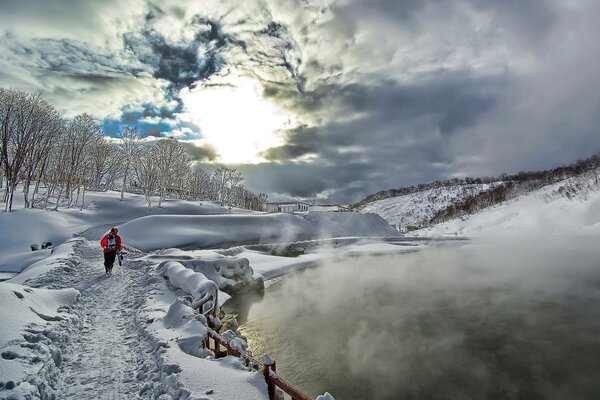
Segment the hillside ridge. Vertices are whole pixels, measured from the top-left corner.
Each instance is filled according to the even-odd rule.
[[[558,195],[567,197],[576,195],[578,190],[583,190],[586,180],[598,185],[600,161],[600,153],[568,165],[540,171],[522,171],[514,175],[503,174],[497,177],[486,177],[474,178],[470,177],[436,181],[428,183],[381,191],[368,196],[351,206],[354,211],[365,213],[369,212],[378,214],[392,225],[403,231],[425,227],[456,218],[475,213],[483,209],[499,204],[516,197],[568,179],[580,177],[581,183],[570,183],[563,188]]]

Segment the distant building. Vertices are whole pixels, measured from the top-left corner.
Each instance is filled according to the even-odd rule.
[[[325,204],[323,205],[311,205],[308,211],[320,211],[339,212],[348,212],[352,211],[347,207],[339,204]]]
[[[269,201],[266,205],[266,211],[268,212],[275,213],[279,212],[284,213],[305,212],[309,210],[310,204],[302,202],[275,202],[269,203]]]

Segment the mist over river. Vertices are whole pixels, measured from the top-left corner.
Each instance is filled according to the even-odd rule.
[[[390,256],[372,256],[344,259],[288,276],[269,286],[263,299],[251,307],[247,322],[239,329],[249,338],[249,347],[257,359],[266,351],[276,359],[278,373],[311,396],[328,391],[338,400],[351,399],[600,399],[600,247],[595,239],[521,239],[484,241],[435,246],[420,252]]]

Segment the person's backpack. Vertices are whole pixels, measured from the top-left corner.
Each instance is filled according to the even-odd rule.
[[[116,250],[117,243],[116,238],[116,236],[112,234],[109,234],[107,238],[107,245],[108,249],[112,250]]]

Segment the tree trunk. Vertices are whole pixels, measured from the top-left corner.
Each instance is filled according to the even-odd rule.
[[[126,181],[128,172],[128,168],[125,168],[124,173],[123,182],[121,190],[120,199],[123,200],[124,198],[124,194]]]
[[[158,207],[160,208],[163,200],[164,193],[164,189],[161,187],[159,195]]]
[[[86,187],[84,186],[82,198],[82,202],[81,204],[80,211],[82,211],[84,207],[85,203],[85,199]]]
[[[31,182],[31,181],[29,178],[24,184],[24,191],[23,189],[24,197],[24,208],[30,208],[29,193]]]
[[[8,212],[12,212],[12,206],[14,194],[15,188],[16,190],[16,185],[12,186],[11,187],[9,201],[7,204],[8,208]]]
[[[58,210],[60,199],[62,195],[64,188],[63,190],[62,186],[57,196],[56,203],[54,210],[54,211],[58,211]]]

